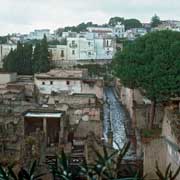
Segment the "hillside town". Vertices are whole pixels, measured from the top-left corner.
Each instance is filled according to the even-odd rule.
[[[81,31],[67,30],[60,28],[51,33],[50,29],[37,29],[27,34],[16,33],[3,37],[5,41],[0,43],[0,164],[0,179],[11,179],[22,175],[24,179],[36,179],[40,178],[45,180],[56,179],[64,180],[83,179],[106,180],[110,179],[139,180],[180,180],[180,81],[179,77],[180,61],[179,49],[180,41],[180,21],[172,20],[160,20],[156,14],[150,23],[144,23],[140,26],[127,28],[127,25],[116,17],[111,19],[109,24],[99,26],[91,24]],[[31,165],[32,169],[24,173]],[[169,178],[162,179],[164,174]]]

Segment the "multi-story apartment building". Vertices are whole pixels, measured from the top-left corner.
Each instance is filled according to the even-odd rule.
[[[43,38],[45,34],[47,38],[50,37],[50,30],[48,29],[40,29],[38,30],[34,30],[32,33],[31,31],[29,35],[28,35],[27,39],[31,39],[29,40],[34,39],[40,40],[43,39]]]
[[[71,36],[66,38],[67,40],[67,45],[60,45],[52,46],[48,49],[51,51],[52,55],[52,59],[55,64],[62,62],[63,60],[73,62],[82,61],[80,62],[85,61],[87,62],[91,60],[96,60],[94,61],[103,60],[112,60],[113,56],[115,52],[115,39],[111,36],[106,34],[100,34],[89,32],[84,32],[86,33],[81,33],[76,35],[76,36],[71,37]]]

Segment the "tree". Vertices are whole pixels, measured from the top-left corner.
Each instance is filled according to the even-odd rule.
[[[121,80],[124,85],[131,88],[139,88],[143,94],[151,100],[151,105],[150,120],[148,126],[152,129],[154,120],[156,103],[166,102],[172,97],[180,95],[180,69],[180,42],[180,32],[164,31],[160,31],[151,33],[150,33],[136,40],[125,46],[122,52],[118,52],[115,57],[114,61],[115,65],[115,73]]]
[[[39,63],[40,55],[40,47],[41,47],[40,43],[36,43],[33,54],[33,73],[37,73],[40,72],[40,61]]]
[[[44,36],[43,41],[42,39],[41,43],[36,43],[33,54],[33,73],[35,73],[48,72],[50,69],[50,55],[48,49],[48,45],[46,36]]]
[[[155,14],[151,19],[151,27],[154,27],[152,28],[156,27],[161,24],[161,22],[160,17]]]
[[[32,45],[27,44],[23,45],[19,42],[18,41],[17,48],[18,49],[13,50],[11,49],[10,53],[5,57],[3,61],[4,61],[3,67],[4,69],[5,70],[9,72],[17,72],[17,73],[22,75],[26,74],[27,75],[31,75],[32,73]]]
[[[48,49],[48,45],[46,36],[45,35],[41,43],[40,49],[40,53],[39,66],[40,64],[39,68],[40,72],[48,72],[50,69],[50,62]]]
[[[3,69],[6,71],[10,72],[14,72],[15,71],[15,67],[14,56],[15,53],[12,48],[10,52],[3,60]]]
[[[30,44],[25,44],[24,47],[24,65],[23,74],[30,75],[34,74],[33,73],[32,64],[33,63],[32,60],[32,45]]]
[[[18,41],[17,47],[16,51],[15,49],[14,60],[13,59],[15,67],[15,72],[16,72],[21,75],[24,74],[24,66],[25,68],[24,59],[24,52],[23,45],[19,42]]]
[[[114,17],[110,18],[110,19],[108,23],[110,26],[116,26],[119,22],[124,24],[124,20],[126,20],[122,17]]]
[[[141,28],[142,26],[141,22],[137,19],[127,19],[125,20],[124,21],[125,29],[127,30],[133,28]]]

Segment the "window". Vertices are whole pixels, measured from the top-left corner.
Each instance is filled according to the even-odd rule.
[[[69,85],[70,83],[70,81],[66,81],[66,85]]]
[[[72,50],[72,55],[75,55],[75,50]]]
[[[42,82],[42,85],[45,85],[45,82]]]
[[[107,39],[107,48],[109,45],[109,41]]]
[[[60,102],[57,100],[55,100],[55,104],[58,104]]]
[[[64,57],[64,50],[61,50],[61,57]]]
[[[53,81],[50,81],[50,85],[53,85]]]

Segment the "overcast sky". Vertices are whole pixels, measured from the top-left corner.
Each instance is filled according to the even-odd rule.
[[[180,20],[180,0],[119,0],[0,0],[0,35],[4,35],[10,33],[18,32],[23,33],[27,33],[33,29],[48,28],[54,30],[59,27],[63,27],[67,25],[76,25],[82,22],[86,22],[91,21],[100,24],[107,23],[110,17],[117,16],[128,18],[137,18],[144,22],[149,22],[151,18],[155,13],[163,19],[175,19]]]

